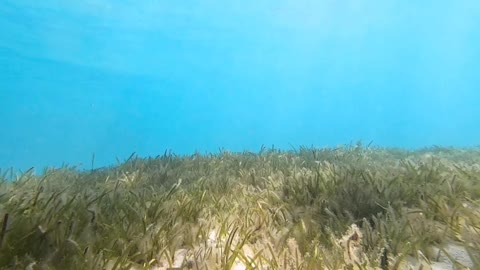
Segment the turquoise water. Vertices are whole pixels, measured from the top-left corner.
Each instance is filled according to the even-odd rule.
[[[423,1],[416,3],[401,1],[320,1],[306,0],[284,1],[122,1],[118,0],[54,1],[2,0],[0,6],[0,167],[21,169],[68,164],[89,166],[94,152],[96,167],[114,164],[117,157],[125,160],[133,151],[142,156],[162,154],[166,148],[181,154],[228,149],[236,151],[257,150],[264,144],[286,149],[300,145],[333,146],[362,140],[376,145],[415,148],[434,145],[453,146],[479,146],[480,124],[480,1]]]

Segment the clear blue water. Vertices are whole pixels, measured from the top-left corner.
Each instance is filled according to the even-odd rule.
[[[124,159],[134,151],[143,156],[162,154],[166,148],[183,155],[199,151],[217,152],[220,147],[236,151],[259,149],[262,144],[285,148],[298,145],[333,146],[359,140],[381,146],[413,148],[435,145],[454,146],[479,146],[480,127],[480,1],[373,1],[271,0],[135,1],[113,0],[58,1],[1,0],[0,8],[0,168],[12,167],[19,169],[48,166],[89,164],[94,152],[96,166],[112,165],[117,157]]]

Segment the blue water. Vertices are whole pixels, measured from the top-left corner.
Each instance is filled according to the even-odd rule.
[[[123,159],[135,151],[141,156],[162,154],[166,148],[182,154],[204,151],[215,152],[222,148],[238,151],[259,149],[262,144],[287,149],[297,145],[334,146],[360,140],[378,145],[412,148],[435,145],[456,146],[479,146],[480,127],[480,1],[403,1],[271,0],[135,1],[115,0],[55,1],[1,0],[0,6],[0,168],[14,167],[20,169],[68,164],[89,166],[93,152],[96,166],[114,164],[116,156]]]

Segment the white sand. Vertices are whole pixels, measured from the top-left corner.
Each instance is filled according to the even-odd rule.
[[[467,251],[464,247],[459,245],[454,244],[450,244],[445,247],[445,250],[448,254],[451,257],[459,263],[466,267],[472,269],[474,268],[474,264]],[[435,247],[434,252],[439,255],[437,261],[432,263],[432,270],[443,270],[456,269],[453,262],[447,257],[443,251],[441,251]]]

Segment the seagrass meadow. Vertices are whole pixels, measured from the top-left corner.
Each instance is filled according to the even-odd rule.
[[[3,171],[0,187],[0,269],[291,269],[480,269],[480,148],[465,149],[434,147],[413,151],[357,145],[334,148],[302,147],[288,151],[262,147],[258,152],[235,153],[223,150],[216,154],[196,154],[189,156],[178,156],[168,152],[155,158],[140,158],[134,155],[117,166],[92,170],[79,170],[69,167],[47,169],[41,174],[34,174],[32,170],[16,175],[10,170]]]

